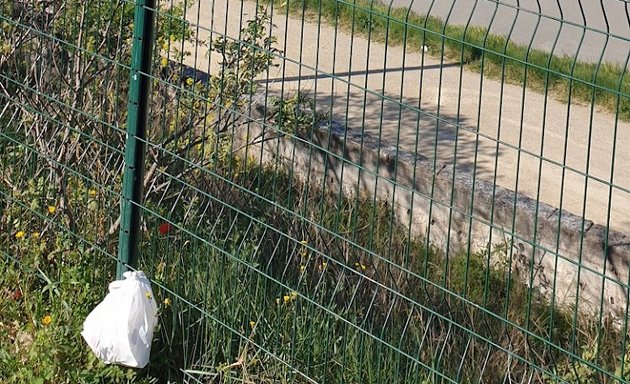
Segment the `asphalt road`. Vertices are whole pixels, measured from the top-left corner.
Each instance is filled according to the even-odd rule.
[[[626,0],[434,0],[380,0],[385,4],[390,4],[396,7],[408,7],[420,14],[427,14],[441,18],[450,24],[488,27],[492,33],[508,36],[513,41],[562,56],[577,56],[579,60],[591,62],[606,61],[628,66],[629,45],[624,39],[630,39],[630,2]]]
[[[318,112],[329,112],[335,121],[357,132],[363,132],[407,151],[455,165],[457,170],[475,173],[479,177],[601,224],[630,233],[630,172],[630,124],[617,121],[614,116],[587,105],[566,103],[522,87],[482,78],[479,74],[419,52],[407,52],[398,46],[389,46],[344,32],[339,28],[285,16],[283,8],[276,8],[272,16],[273,34],[278,37],[277,47],[283,51],[285,59],[277,58],[275,67],[261,79],[261,87],[270,94],[287,97],[298,91],[306,91],[316,100]],[[201,6],[196,5],[187,12],[188,20],[199,25],[198,37],[207,40],[221,33],[237,39],[239,27],[255,15],[255,2],[201,0]],[[216,70],[219,54],[207,55],[205,50],[188,47],[192,54],[185,63],[209,74]]]

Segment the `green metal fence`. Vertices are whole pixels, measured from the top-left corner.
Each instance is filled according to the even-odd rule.
[[[279,1],[68,0],[52,2],[22,0],[0,3],[0,254],[5,264],[42,277],[59,290],[63,285],[58,271],[81,264],[90,271],[81,278],[92,283],[92,300],[103,295],[108,282],[127,268],[141,269],[151,278],[161,309],[151,364],[139,374],[162,381],[201,383],[248,382],[409,383],[626,382],[629,378],[628,318],[630,178],[628,168],[630,81],[625,73],[630,59],[630,5],[623,1],[578,2],[444,1],[293,0]],[[47,263],[27,258],[45,254]]]

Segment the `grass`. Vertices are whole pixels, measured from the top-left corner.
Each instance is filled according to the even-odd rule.
[[[545,298],[510,277],[508,256],[503,248],[480,254],[445,256],[418,239],[409,238],[386,204],[362,197],[348,199],[307,187],[280,170],[256,167],[239,171],[232,184],[219,182],[205,185],[193,204],[172,213],[170,218],[179,229],[165,238],[150,236],[144,241],[144,263],[166,296],[173,297],[169,332],[181,334],[179,351],[167,343],[168,355],[178,356],[195,346],[184,365],[193,367],[194,374],[226,382],[307,382],[306,376],[318,382],[400,383],[410,382],[503,382],[507,371],[512,379],[532,378],[536,382],[591,380],[614,383],[614,373],[621,365],[619,354],[623,338],[606,323],[601,329],[587,319],[573,319],[570,313],[551,308]],[[171,187],[175,191],[187,188],[177,181]],[[299,216],[281,213],[285,210],[299,212]],[[210,196],[221,196],[221,202],[213,201]],[[491,264],[497,257],[506,263]],[[151,226],[155,227],[163,218],[159,217]],[[574,337],[573,328],[581,331]]]
[[[623,66],[607,63],[586,63],[567,56],[562,57],[514,43],[502,36],[488,33],[487,28],[450,25],[435,17],[419,15],[404,8],[394,8],[389,11],[388,5],[376,1],[360,0],[345,2],[334,0],[291,0],[274,2],[277,7],[286,4],[290,13],[313,19],[321,15],[323,21],[339,25],[346,30],[389,44],[405,45],[409,50],[418,50],[424,45],[428,47],[431,55],[458,61],[468,69],[480,72],[487,77],[522,86],[541,92],[547,92],[558,100],[565,102],[592,104],[600,109],[616,115],[623,121],[630,121],[630,81]]]
[[[58,206],[49,184],[42,179],[21,184],[14,180],[20,188],[12,191],[6,184],[9,179],[0,184],[0,266],[3,272],[0,277],[0,375],[3,383],[122,383],[127,382],[148,383],[154,380],[137,378],[133,370],[103,364],[90,352],[80,335],[83,321],[89,312],[103,297],[115,267],[114,260],[91,248],[88,243],[97,233],[99,218],[103,218],[104,193],[91,196],[85,187],[73,182],[77,192],[72,201],[83,219],[81,224],[91,229],[71,231],[63,225],[63,213],[49,208]],[[8,176],[7,162],[2,162],[0,174]]]
[[[72,205],[81,218],[74,232],[66,227],[61,212],[50,213],[47,206],[55,206],[54,185],[15,177],[24,171],[7,165],[24,155],[9,148],[2,167],[3,180],[12,180],[19,194],[2,184],[0,245],[3,273],[0,277],[0,310],[3,316],[0,326],[0,375],[7,382],[141,382],[290,383],[311,382],[396,383],[503,382],[506,377],[518,381],[525,377],[537,382],[592,380],[614,383],[614,374],[621,378],[621,335],[606,324],[601,327],[548,306],[546,299],[510,277],[509,254],[501,248],[478,254],[445,256],[420,239],[409,238],[386,204],[363,197],[348,198],[303,184],[281,168],[261,167],[254,162],[237,161],[214,177],[206,171],[181,178],[171,178],[165,199],[146,201],[140,266],[152,279],[161,314],[149,366],[139,371],[98,363],[79,335],[84,318],[105,293],[114,272],[115,243],[102,245],[102,252],[88,245],[100,236],[111,213],[105,209],[116,195],[71,179]],[[163,222],[172,223],[172,230],[163,235],[158,229]]]

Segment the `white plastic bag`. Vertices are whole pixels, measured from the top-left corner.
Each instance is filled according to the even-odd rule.
[[[113,363],[133,367],[142,368],[146,366],[149,360],[153,331],[157,321],[157,305],[154,299],[150,283],[144,274],[139,272],[124,272],[125,279],[112,282],[109,286],[109,292],[103,301],[89,314],[84,323],[81,334],[97,357],[107,363]]]

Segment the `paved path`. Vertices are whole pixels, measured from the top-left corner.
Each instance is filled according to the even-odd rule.
[[[334,120],[354,130],[360,130],[391,143],[399,143],[399,148],[448,162],[455,162],[458,169],[475,171],[478,176],[534,198],[569,211],[604,225],[610,220],[611,227],[630,233],[630,194],[618,188],[630,190],[630,124],[617,122],[612,115],[591,110],[590,106],[563,103],[521,87],[484,79],[477,73],[467,71],[458,66],[418,52],[405,52],[402,47],[389,46],[344,32],[330,25],[304,22],[298,18],[286,18],[284,9],[276,8],[271,16],[279,47],[285,52],[286,60],[277,60],[279,66],[269,72],[269,93],[289,95],[299,90],[308,91],[316,99],[318,111],[331,111]],[[240,24],[254,17],[255,3],[247,1],[201,0],[201,7],[196,4],[188,11],[188,20],[199,25],[199,38],[208,39],[210,30],[237,38]],[[207,59],[205,51],[194,52],[186,63],[202,71],[212,71],[219,58],[216,54]],[[606,186],[612,175],[615,188]],[[616,128],[620,133],[616,135],[617,148],[613,154]],[[340,79],[332,79],[326,75],[334,72]],[[614,173],[610,173],[613,159],[615,163]],[[609,194],[613,200],[609,209]]]
[[[581,61],[598,62],[601,57],[605,61],[626,65],[630,51],[630,45],[624,39],[630,39],[630,2],[621,0],[455,0],[380,0],[385,4],[391,4],[395,7],[409,7],[418,14],[427,14],[447,20],[449,24],[489,27],[492,33],[507,36],[514,42],[549,52],[553,51],[557,55],[577,56]],[[607,39],[607,33],[614,36]],[[539,14],[546,15],[540,18]]]

